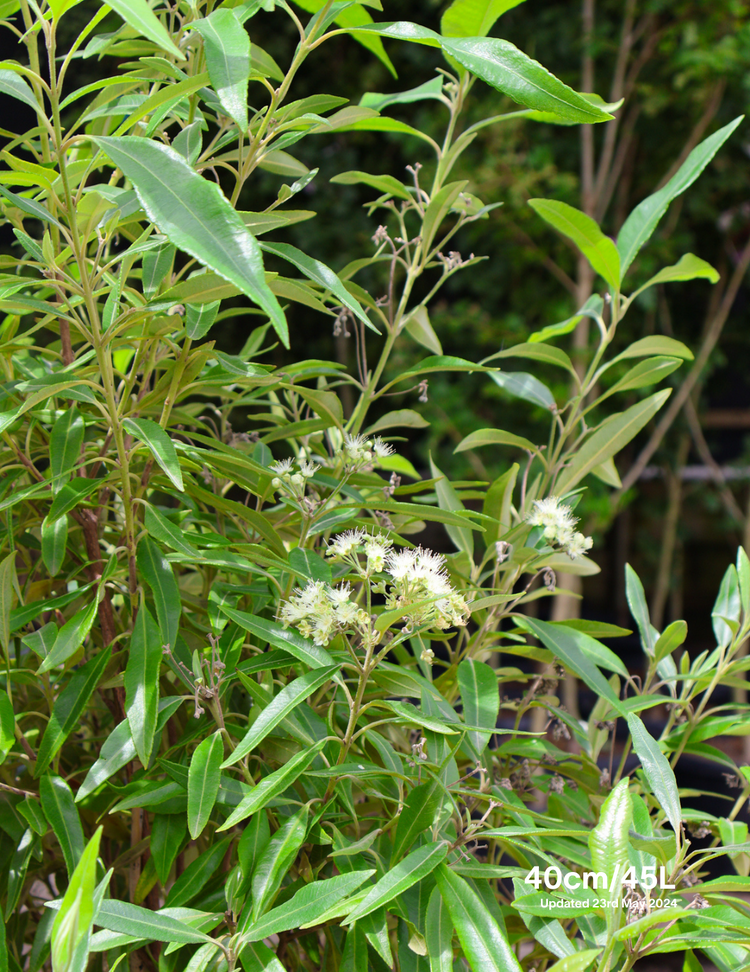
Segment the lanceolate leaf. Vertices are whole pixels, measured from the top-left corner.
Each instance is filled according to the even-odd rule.
[[[466,723],[486,727],[487,732],[481,733],[474,731],[468,733],[469,739],[480,754],[484,751],[496,726],[499,710],[500,701],[497,676],[494,669],[485,663],[472,659],[466,659],[459,664],[457,673],[463,709],[463,713]]]
[[[425,928],[425,936],[427,948],[427,954],[430,964],[430,972],[453,972],[453,928],[447,908],[437,886],[430,896],[426,913]]]
[[[111,654],[111,648],[107,647],[84,665],[75,671],[55,702],[50,720],[47,724],[37,756],[35,771],[37,777],[41,776],[72,730],[78,725],[81,714],[103,674]]]
[[[32,90],[25,80],[12,70],[0,69],[0,93],[4,95],[8,95],[24,103],[36,111],[40,108]]]
[[[251,884],[253,900],[251,919],[254,923],[261,916],[274,897],[306,836],[309,810],[305,806],[279,829],[263,850],[253,872]]]
[[[181,60],[185,60],[185,56],[173,42],[166,29],[153,12],[145,0],[107,0],[107,5],[117,12],[128,25],[134,29],[136,33],[151,40],[164,50]]]
[[[237,124],[244,134],[247,130],[248,120],[247,103],[248,81],[251,69],[250,46],[249,36],[233,11],[222,7],[212,12],[207,18],[193,22],[190,26],[202,35],[206,62],[212,85],[224,110]]]
[[[340,666],[336,665],[320,669],[315,669],[296,679],[278,693],[253,724],[232,754],[222,764],[222,769],[230,766],[242,759],[256,747],[273,729],[303,701],[335,675]]]
[[[97,859],[102,830],[100,826],[87,845],[73,874],[54,921],[51,934],[52,946],[52,963],[55,970],[68,968],[72,957],[83,940],[88,938],[95,915],[95,896]]]
[[[617,242],[617,247],[621,260],[623,277],[642,246],[650,237],[672,201],[689,187],[699,176],[726,140],[743,120],[744,116],[740,116],[699,144],[690,154],[678,171],[665,186],[641,202],[628,217],[620,231]]]
[[[588,473],[624,448],[658,411],[663,405],[671,393],[671,389],[665,389],[635,404],[625,411],[609,419],[587,439],[558,477],[556,488],[561,495],[574,488]]]
[[[524,0],[454,0],[442,16],[441,21],[441,33],[447,37],[485,37],[493,27],[497,19],[508,10],[518,5]]]
[[[68,874],[72,875],[80,860],[84,850],[84,834],[72,793],[66,782],[58,776],[44,775],[40,782],[40,793],[42,808],[62,850]]]
[[[682,819],[680,801],[674,772],[658,744],[648,732],[639,716],[631,713],[627,715],[628,726],[634,749],[640,760],[646,777],[656,800],[666,814],[675,832],[679,833]]]
[[[410,791],[404,802],[404,806],[399,816],[393,840],[392,861],[397,861],[404,851],[410,850],[420,836],[429,831],[434,822],[439,803],[442,786],[438,780],[433,780],[419,785]]]
[[[528,204],[546,221],[565,236],[572,240],[585,256],[594,270],[604,278],[614,293],[618,292],[620,279],[620,258],[614,242],[603,234],[593,219],[575,208],[557,200],[531,199]]]
[[[133,743],[144,768],[148,767],[155,734],[159,696],[159,673],[163,655],[159,628],[144,605],[139,608],[131,638],[127,664],[124,675],[124,684],[126,697],[125,708]]]
[[[166,560],[157,544],[146,535],[139,542],[136,555],[137,565],[151,589],[159,626],[163,640],[162,648],[166,644],[173,648],[176,642],[181,606],[180,594],[170,565]]]
[[[480,898],[467,882],[442,863],[436,873],[437,885],[472,972],[521,972],[521,967],[499,926]]]
[[[223,753],[223,741],[221,732],[217,730],[214,734],[203,740],[192,755],[188,777],[188,826],[191,836],[195,840],[204,831],[218,794],[221,774],[220,770]]]
[[[52,489],[55,495],[66,481],[65,474],[69,474],[79,459],[84,436],[84,421],[80,412],[75,407],[64,411],[54,424],[50,440],[50,465],[52,473]]]
[[[288,330],[281,307],[265,281],[261,252],[256,241],[216,184],[200,176],[177,152],[158,142],[135,136],[93,138],[95,142],[134,184],[140,200],[149,216],[174,244],[232,283],[267,313],[282,341],[288,347]]]
[[[173,484],[180,492],[184,491],[183,481],[176,450],[169,436],[159,424],[149,419],[138,419],[126,418],[123,424],[128,431],[147,446],[153,455],[156,461]]]
[[[447,844],[443,842],[433,842],[419,848],[411,853],[397,865],[389,870],[375,885],[364,900],[349,913],[346,919],[347,925],[385,905],[429,874],[444,861],[447,854]]]
[[[185,923],[167,915],[142,908],[128,902],[116,900],[104,900],[101,905],[97,915],[97,924],[103,928],[151,941],[203,944],[212,940],[206,935],[192,928]]]
[[[39,673],[43,673],[61,665],[79,649],[90,631],[97,613],[97,602],[95,598],[87,607],[80,610],[60,629],[50,652],[39,667]]]

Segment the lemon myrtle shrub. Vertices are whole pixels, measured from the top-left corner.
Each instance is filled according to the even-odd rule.
[[[628,970],[641,955],[699,949],[724,971],[750,962],[747,908],[731,894],[747,888],[750,848],[741,814],[750,778],[705,739],[742,730],[746,707],[714,704],[716,687],[737,684],[748,664],[741,650],[750,630],[750,563],[742,550],[723,580],[714,611],[715,650],[690,660],[682,621],[656,632],[637,576],[627,574],[628,596],[644,649],[643,677],[634,677],[598,638],[624,633],[606,624],[546,622],[526,615],[525,604],[556,592],[556,571],[592,573],[591,540],[578,527],[587,475],[617,485],[616,455],[663,406],[670,389],[646,393],[692,355],[674,338],[650,336],[612,352],[620,323],[637,294],[651,285],[718,274],[690,253],[636,290],[625,284],[628,269],[672,202],[704,169],[740,120],[702,141],[667,184],[635,208],[614,243],[583,213],[556,201],[532,200],[537,213],[578,247],[601,279],[598,291],[575,315],[480,363],[444,355],[427,310],[446,279],[481,262],[449,248],[456,232],[493,210],[451,172],[480,127],[520,116],[541,124],[605,124],[619,107],[574,91],[508,42],[487,35],[509,2],[454,0],[437,32],[407,21],[374,22],[380,3],[266,0],[84,1],[3,0],[2,29],[18,48],[0,67],[2,95],[36,120],[28,131],[3,130],[0,208],[13,250],[0,257],[2,479],[0,483],[0,759],[0,969],[65,972],[126,967],[173,972],[316,970]],[[304,138],[363,130],[413,137],[418,156],[406,175],[342,171],[333,180],[371,190],[372,248],[333,269],[277,236],[316,214],[293,208],[294,197],[316,176],[288,151]],[[497,428],[471,433],[457,449],[503,448],[524,456],[493,483],[450,483],[434,464],[425,480],[399,451],[407,430],[420,427],[429,374],[468,371],[548,410],[549,435],[541,444]],[[389,64],[383,41],[432,46],[442,66],[416,89],[395,95],[365,94],[359,106],[325,93],[294,101],[294,78],[328,41],[343,34]],[[684,808],[673,769],[684,752],[726,763],[738,793],[725,818]],[[356,374],[328,359],[268,363],[274,346],[298,349],[294,304],[356,340]],[[281,65],[256,43],[254,17],[292,19],[299,40]],[[520,106],[465,128],[462,113],[475,83],[486,83]],[[575,719],[558,703],[557,684],[568,672],[599,696],[587,722]],[[440,142],[387,113],[421,98],[445,114]],[[584,370],[577,369],[558,343],[587,315],[600,335]],[[537,376],[504,368],[511,357],[563,370],[573,391],[561,402]],[[260,210],[244,209],[259,169],[279,176],[278,196]],[[228,318],[248,325],[240,354],[227,354],[213,340]],[[413,342],[430,353],[401,373],[389,363],[397,342]],[[453,552],[440,556],[421,540],[427,522],[444,528]],[[738,876],[706,881],[705,862],[727,854]],[[99,58],[101,77],[78,87],[76,65]],[[669,718],[657,740],[641,714],[666,707]],[[691,832],[712,837],[709,849],[693,850]],[[624,748],[614,744],[618,719],[631,734]],[[381,288],[373,293],[357,282],[365,268]]]

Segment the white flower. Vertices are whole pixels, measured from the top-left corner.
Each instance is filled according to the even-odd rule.
[[[387,555],[386,562],[386,566],[387,570],[395,581],[401,581],[413,577],[415,568],[416,558],[416,552],[408,549],[404,549],[399,551],[392,551]]]
[[[544,528],[543,535],[548,542],[562,544],[568,539],[578,520],[573,515],[570,507],[561,503],[559,499],[553,496],[534,502],[532,511],[526,517],[527,522],[534,526],[540,526]]]
[[[306,478],[310,478],[314,476],[318,468],[316,463],[305,460],[301,460],[299,463],[299,467],[301,475]]]
[[[590,537],[585,537],[582,533],[575,531],[564,545],[565,551],[570,558],[574,560],[586,553],[593,546],[593,539]]]
[[[371,444],[373,452],[377,458],[381,459],[391,455],[395,452],[394,447],[385,442],[380,437],[376,437]]]
[[[293,460],[288,458],[287,459],[277,460],[271,463],[270,468],[274,470],[279,476],[284,476],[291,473],[293,466]]]
[[[360,547],[367,536],[366,531],[362,528],[357,528],[338,535],[330,541],[326,550],[326,556],[335,557],[343,557],[354,553],[358,553]]]
[[[420,655],[420,659],[428,665],[431,666],[433,663],[435,655],[432,649],[428,647],[423,647]]]
[[[337,588],[327,587],[326,594],[328,598],[335,607],[342,605],[349,601],[352,591],[350,585],[346,583]]]
[[[367,570],[368,574],[383,571],[386,559],[392,546],[392,541],[386,537],[378,534],[378,535],[367,536],[364,541],[364,550],[367,557]]]

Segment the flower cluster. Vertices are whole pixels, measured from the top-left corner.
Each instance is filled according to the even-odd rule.
[[[339,454],[342,458],[345,469],[349,472],[357,471],[391,455],[394,451],[393,447],[378,437],[371,439],[364,435],[351,435],[346,432]]]
[[[446,571],[443,557],[423,548],[394,550],[392,541],[382,533],[370,534],[361,528],[342,533],[332,539],[326,551],[327,557],[346,562],[369,585],[372,593],[386,594],[386,611],[398,610],[407,629],[434,627],[442,630],[467,623],[471,611],[464,597],[452,587]],[[337,632],[348,631],[359,634],[364,642],[376,643],[381,636],[372,630],[370,616],[356,602],[348,582],[337,587],[311,580],[304,589],[297,589],[281,607],[279,617],[285,627],[294,626],[306,637],[312,637],[317,645],[326,645]],[[428,649],[421,655],[430,664],[434,654]]]
[[[357,629],[365,635],[369,626],[369,616],[352,599],[352,589],[347,583],[335,587],[328,585],[321,581],[309,581],[305,588],[295,590],[289,599],[281,605],[279,617],[285,627],[296,626],[303,636],[312,637],[316,645],[325,646],[337,632],[347,629]]]
[[[296,460],[298,471],[294,473],[295,460],[289,459],[275,460],[270,467],[276,474],[272,482],[273,489],[282,490],[300,501],[304,497],[307,483],[315,474],[318,468],[316,464],[305,459]]]
[[[580,532],[575,530],[578,519],[572,515],[572,511],[570,507],[560,502],[559,498],[553,496],[545,499],[534,501],[532,510],[526,517],[527,522],[533,526],[543,527],[543,535],[550,545],[557,545],[573,560],[586,553],[593,545],[592,537],[586,537]]]

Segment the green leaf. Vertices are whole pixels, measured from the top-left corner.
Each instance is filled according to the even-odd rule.
[[[448,845],[443,841],[426,844],[411,853],[398,864],[390,869],[374,886],[367,895],[346,917],[346,923],[350,924],[390,902],[429,874],[444,861],[447,854]]]
[[[639,716],[630,712],[627,716],[628,725],[634,749],[640,760],[651,791],[672,825],[675,833],[679,833],[682,818],[679,795],[674,772],[658,744],[648,732]]]
[[[203,39],[206,64],[212,85],[226,114],[234,120],[243,134],[247,132],[248,122],[247,102],[248,81],[251,71],[251,48],[249,36],[233,11],[223,7],[212,12],[207,18],[195,21],[189,26],[199,32]]]
[[[10,640],[10,625],[11,611],[13,607],[13,590],[16,573],[15,563],[17,554],[12,550],[0,563],[0,642],[7,656]]]
[[[52,522],[80,505],[83,500],[102,485],[101,480],[79,477],[72,480],[60,488],[52,503],[47,515],[48,522]]]
[[[404,801],[403,808],[398,817],[393,842],[391,861],[397,861],[405,851],[409,851],[420,836],[428,831],[433,825],[440,801],[442,787],[438,780],[431,780],[415,787],[410,791]]]
[[[38,751],[35,772],[36,777],[41,776],[72,730],[79,724],[80,716],[104,673],[112,652],[109,646],[75,671],[55,702]]]
[[[69,969],[72,957],[80,944],[89,937],[95,914],[95,897],[97,862],[102,829],[101,825],[95,832],[82,854],[73,874],[53,923],[51,934],[52,964],[55,972],[59,969]]]
[[[484,727],[489,731],[482,733],[471,730],[468,734],[469,739],[480,755],[484,752],[496,727],[500,702],[497,675],[494,669],[485,663],[471,659],[465,659],[458,666],[457,674],[465,723]]]
[[[453,972],[453,949],[452,944],[453,928],[446,906],[437,887],[432,892],[429,899],[425,920],[425,937],[430,968],[430,972]]]
[[[458,495],[447,477],[435,464],[430,455],[431,477],[437,480],[435,487],[439,509],[449,512],[463,511],[464,507]],[[445,528],[448,535],[456,548],[466,554],[470,562],[473,561],[474,545],[473,533],[471,528],[453,526],[446,523]]]
[[[181,598],[171,567],[158,546],[150,537],[144,535],[139,542],[136,553],[136,565],[150,587],[154,600],[155,608],[162,639],[162,645],[168,645],[173,649],[176,643],[181,607]]]
[[[654,647],[659,634],[651,624],[644,588],[638,576],[630,565],[626,564],[625,570],[626,578],[626,597],[631,614],[637,625],[639,631],[642,648],[647,655],[654,656]]]
[[[167,897],[167,904],[172,908],[182,906],[196,897],[202,890],[220,867],[232,839],[231,835],[212,844],[202,853],[188,865],[172,886]]]
[[[266,283],[260,248],[240,217],[215,183],[203,178],[174,150],[155,141],[135,136],[95,137],[94,141],[133,184],[147,214],[174,244],[236,286],[268,315],[284,345],[288,347],[288,329],[280,305]]]
[[[585,124],[611,120],[613,116],[607,110],[567,86],[540,64],[529,57],[508,41],[497,38],[482,38],[469,37],[459,39],[441,38],[441,44],[443,51],[480,79],[525,107],[551,113],[570,122]]]
[[[0,69],[0,94],[7,95],[26,104],[36,112],[42,110],[39,105],[30,86],[26,83],[27,82],[12,70]]]
[[[671,389],[665,389],[635,404],[625,411],[606,420],[583,444],[577,451],[569,464],[563,469],[558,478],[556,488],[560,494],[570,491],[593,469],[618,453],[648,422],[664,404],[671,393]]]
[[[42,560],[52,578],[58,574],[64,562],[67,549],[68,529],[68,522],[66,517],[60,517],[52,522],[46,516],[40,527],[42,554]]]
[[[402,721],[408,724],[420,726],[443,735],[455,735],[461,727],[460,723],[455,723],[456,728],[452,728],[435,718],[424,716],[420,709],[410,704],[388,700],[381,703],[398,717],[398,721]]]
[[[563,235],[572,240],[589,262],[594,270],[605,279],[614,294],[619,292],[620,276],[620,258],[616,247],[612,240],[603,234],[594,220],[582,212],[560,201],[540,199],[530,199],[529,204],[538,214]]]
[[[521,968],[503,932],[481,899],[469,884],[446,865],[442,863],[436,872],[437,886],[472,972],[521,972]]]
[[[700,278],[709,279],[711,283],[717,283],[720,277],[719,273],[707,262],[690,253],[683,255],[675,265],[664,268],[651,278],[632,295],[631,299],[652,286],[663,283],[685,281]]]
[[[216,831],[220,832],[229,829],[248,817],[254,815],[272,800],[281,794],[304,773],[307,768],[327,742],[322,740],[309,749],[297,753],[280,768],[266,776],[246,794],[230,816]]]
[[[308,807],[303,807],[300,811],[290,818],[273,836],[261,853],[253,872],[251,883],[253,901],[250,921],[255,922],[264,912],[275,896],[283,880],[305,839],[309,812]]]
[[[618,713],[625,715],[625,709],[610,685],[590,656],[584,653],[581,647],[583,642],[582,633],[528,617],[516,619],[520,625],[528,630],[536,637],[568,667],[591,688],[594,693],[607,700]]]
[[[96,917],[96,922],[100,927],[141,939],[171,943],[200,944],[212,941],[207,935],[192,928],[184,922],[158,911],[151,911],[125,901],[108,899],[102,902]]]
[[[739,586],[737,572],[734,565],[730,565],[723,576],[719,591],[711,613],[713,630],[719,648],[725,648],[729,646],[732,640],[741,616],[741,607]],[[729,622],[735,622],[735,629]]]
[[[585,949],[570,955],[564,957],[549,968],[548,972],[585,972],[601,952],[601,948],[594,948],[592,949]],[[662,914],[666,909],[661,909],[654,913],[655,923],[659,921],[659,914],[661,910]]]
[[[215,322],[220,305],[220,300],[199,304],[190,304],[186,305],[185,334],[192,340],[199,340],[206,335]]]
[[[659,190],[642,201],[630,214],[621,228],[617,242],[617,247],[621,260],[622,278],[643,244],[649,239],[672,201],[689,187],[699,176],[726,140],[743,120],[744,116],[740,116],[706,139],[693,149],[676,174]]]
[[[576,374],[575,370],[569,357],[566,353],[557,347],[541,343],[530,342],[517,345],[492,355],[488,358],[484,359],[484,363],[494,360],[510,357],[518,357],[530,359],[563,368],[572,374]]]
[[[12,704],[6,692],[0,690],[0,764],[4,761],[15,741],[15,732],[16,722]]]
[[[150,850],[159,880],[164,885],[166,884],[173,864],[184,843],[187,832],[184,816],[180,814],[164,814],[154,813],[150,842]]]
[[[556,407],[554,397],[548,387],[532,375],[528,373],[518,372],[492,372],[490,377],[495,383],[511,395],[531,402],[547,410],[551,410]]]
[[[263,710],[231,755],[222,764],[222,769],[232,765],[242,759],[249,753],[281,722],[300,704],[315,691],[332,678],[339,669],[339,664],[322,668],[317,668],[298,678],[283,688]]]
[[[131,638],[127,664],[124,675],[125,709],[133,744],[143,767],[148,768],[156,729],[159,696],[159,675],[163,654],[159,629],[143,603],[139,607]]]
[[[442,77],[437,77],[407,91],[388,94],[383,94],[372,92],[366,92],[360,100],[360,105],[379,111],[393,104],[406,104],[431,99],[441,100],[443,81]]]
[[[683,364],[681,359],[672,357],[656,356],[645,360],[638,363],[613,385],[597,400],[597,404],[614,394],[624,391],[637,389],[658,383]]]
[[[318,918],[349,895],[368,878],[375,874],[375,870],[360,870],[342,874],[326,880],[318,880],[298,890],[292,899],[270,911],[243,931],[241,938],[243,943],[263,940],[273,934],[316,924]]]
[[[96,598],[87,607],[80,610],[59,630],[49,654],[44,658],[38,670],[39,675],[61,665],[69,658],[78,651],[89,633],[97,614],[98,607]]]
[[[287,652],[313,669],[334,665],[334,659],[326,650],[291,629],[286,629],[280,624],[236,610],[221,603],[221,611],[241,627],[270,644]]]
[[[185,60],[185,56],[174,43],[166,29],[153,12],[146,0],[107,0],[106,5],[116,11],[128,25],[134,29],[138,35],[145,37],[152,41],[158,46],[181,61]]]
[[[658,662],[672,654],[677,648],[685,642],[688,630],[686,621],[679,620],[671,623],[658,638],[654,647],[654,658]]]
[[[662,355],[680,358],[684,360],[693,360],[694,355],[686,345],[676,339],[663,335],[652,335],[634,342],[624,351],[613,359],[610,364],[635,357],[645,357],[653,355]]]
[[[72,876],[84,852],[84,834],[72,793],[66,782],[58,776],[44,775],[40,782],[40,798],[43,812],[55,835],[62,851],[68,875]]]
[[[393,176],[387,175],[371,175],[358,169],[337,174],[330,179],[330,182],[347,185],[364,184],[376,189],[380,192],[389,194],[401,199],[410,200],[411,195],[407,188]]]
[[[214,806],[219,790],[223,752],[223,740],[221,731],[218,730],[199,744],[192,756],[188,776],[188,828],[192,839],[196,840],[204,830]]]
[[[505,12],[523,2],[523,0],[454,0],[443,14],[441,20],[441,34],[447,37],[486,37],[499,17]]]
[[[507,445],[516,446],[522,449],[537,453],[539,449],[530,440],[502,430],[494,429],[480,429],[465,437],[453,451],[457,453],[488,445]]]
[[[67,481],[70,473],[80,460],[81,448],[83,444],[85,427],[83,417],[75,407],[65,410],[55,422],[52,429],[49,448],[50,452],[50,465],[52,476],[52,490],[55,495]]]
[[[628,788],[629,780],[627,777],[617,784],[607,797],[600,810],[599,821],[589,835],[588,841],[591,858],[592,871],[603,872],[607,875],[607,883],[604,889],[599,892],[608,904],[606,911],[607,935],[609,940],[620,923],[620,909],[622,882],[629,862],[629,831],[633,815],[633,809]]]
[[[337,275],[327,266],[318,260],[310,257],[295,247],[288,244],[273,242],[265,242],[260,244],[262,250],[273,254],[287,261],[296,267],[309,279],[331,293],[367,327],[376,333],[380,333],[356,299],[351,295]]]
[[[153,455],[156,461],[172,483],[180,493],[184,491],[183,481],[176,450],[169,436],[159,424],[149,419],[138,419],[126,418],[122,424],[133,436],[146,445]]]
[[[442,355],[443,351],[440,341],[431,324],[426,307],[422,303],[409,312],[403,319],[402,325],[414,340],[435,354]]]

